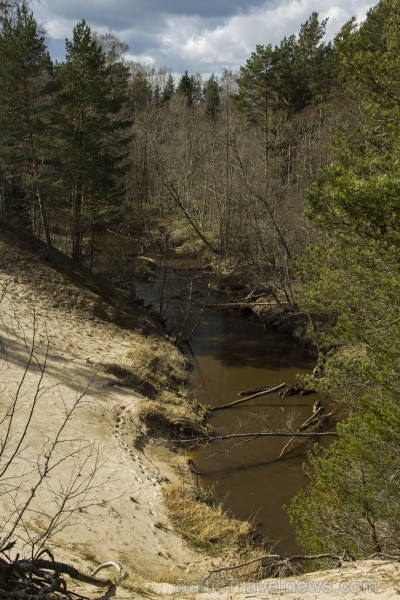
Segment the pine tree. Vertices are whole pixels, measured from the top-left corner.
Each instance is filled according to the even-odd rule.
[[[123,111],[127,98],[128,70],[121,64],[119,68],[107,63],[105,52],[93,38],[89,27],[83,19],[73,29],[73,40],[66,40],[66,62],[57,66],[57,106],[60,141],[58,153],[62,167],[62,176],[67,195],[71,198],[72,226],[72,257],[77,262],[82,261],[84,236],[88,223],[92,227],[103,220],[103,216],[117,199],[121,190],[117,184],[118,177],[122,175],[126,160],[127,127],[131,124],[124,117]]]
[[[294,49],[293,72],[294,87],[291,102],[294,111],[299,111],[314,103],[321,104],[329,95],[335,84],[333,53],[330,43],[326,44],[323,40],[326,30],[327,18],[320,23],[318,13],[313,12],[309,19],[302,25]]]
[[[180,79],[176,91],[179,94],[186,97],[187,105],[191,106],[200,99],[200,92],[201,88],[198,79],[193,75],[189,75],[187,70],[184,74]]]
[[[370,11],[365,22],[358,26],[353,19],[345,26],[335,42],[343,86],[341,101],[342,126],[338,127],[333,142],[333,163],[320,175],[310,191],[310,215],[321,230],[321,245],[309,253],[298,274],[304,283],[299,297],[301,309],[310,314],[323,313],[332,324],[331,329],[318,332],[316,340],[320,347],[331,348],[327,355],[324,374],[317,385],[351,415],[340,427],[338,443],[312,460],[310,491],[297,496],[292,504],[291,513],[303,545],[311,551],[331,551],[347,548],[360,555],[376,552],[399,552],[398,472],[400,467],[399,442],[400,379],[398,365],[400,350],[400,268],[398,259],[400,244],[399,99],[399,21],[398,0],[382,0],[379,5]]]
[[[175,85],[173,77],[170,73],[163,89],[162,94],[162,102],[164,103],[170,101],[173,96],[175,92]]]
[[[135,69],[130,78],[130,106],[134,113],[139,113],[147,108],[151,105],[153,97],[153,92],[148,78],[143,68],[139,65],[135,65]]]
[[[256,50],[246,62],[245,66],[240,68],[240,75],[238,81],[239,89],[238,93],[234,97],[236,105],[249,123],[261,127],[266,133],[270,126],[269,122],[271,113],[276,106],[277,101],[276,78],[273,66],[273,50],[271,45],[265,46],[257,45]]]
[[[332,46],[323,42],[327,20],[319,22],[318,13],[313,12],[309,19],[301,26],[299,36],[293,35],[283,40],[277,47],[258,45],[244,67],[241,67],[238,81],[239,91],[236,104],[250,122],[262,124],[268,112],[285,112],[289,114],[299,112],[313,103],[320,104],[327,99],[335,84],[334,75],[334,64]]]
[[[28,188],[33,188],[40,215],[45,237],[48,247],[52,245],[45,198],[43,175],[45,156],[45,149],[43,132],[49,106],[47,86],[52,70],[52,65],[44,40],[37,23],[25,2],[14,12],[7,12],[3,20],[0,38],[0,125],[2,132],[3,142],[1,151],[3,167],[6,171],[14,171],[19,164],[17,175],[22,183],[27,174]],[[31,209],[32,226],[35,233],[35,206],[33,202]]]
[[[221,100],[220,95],[220,86],[216,77],[213,73],[205,84],[204,92],[206,103],[205,112],[211,119],[215,120],[218,116],[219,113]]]

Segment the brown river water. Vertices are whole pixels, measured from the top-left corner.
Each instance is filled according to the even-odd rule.
[[[296,491],[305,487],[306,479],[303,470],[305,455],[309,445],[296,449],[277,462],[278,457],[288,438],[264,438],[249,441],[231,440],[211,444],[197,451],[193,457],[196,468],[201,473],[200,480],[204,487],[213,487],[217,496],[235,517],[252,521],[274,545],[275,550],[284,553],[298,552],[288,515],[282,506],[289,503]],[[221,315],[207,314],[191,343],[195,368],[192,377],[192,393],[198,400],[212,406],[219,406],[236,400],[240,391],[270,384],[295,383],[297,373],[309,373],[316,363],[305,357],[303,349],[289,336],[266,332],[260,324]],[[276,392],[230,408],[213,412],[210,421],[218,432],[226,433],[291,430],[302,424],[312,413],[312,406],[316,399],[315,395],[289,396],[282,400]]]
[[[299,551],[284,505],[289,503],[295,493],[307,485],[303,466],[310,443],[293,450],[281,460],[276,460],[289,438],[264,438],[255,440],[227,441],[210,444],[195,451],[191,456],[199,473],[199,483],[206,488],[212,487],[225,508],[235,517],[251,521],[272,543],[275,551],[287,554]],[[292,337],[266,330],[260,322],[215,310],[205,309],[187,347],[187,355],[193,366],[191,381],[191,395],[199,401],[214,407],[236,400],[240,391],[270,384],[295,383],[297,374],[312,372],[316,360],[307,358],[302,347]],[[210,420],[215,429],[224,434],[273,430],[294,430],[312,415],[312,406],[317,398],[315,394],[303,396],[289,396],[282,400],[276,392],[228,409],[213,412]],[[160,280],[162,280],[162,302],[168,327],[179,332],[184,314],[189,313],[184,331],[191,332],[199,304],[194,303],[187,312],[181,303],[189,284],[185,265],[174,262],[168,265],[168,278],[161,270],[155,283],[137,285],[137,292],[155,308],[160,302]],[[201,281],[194,288],[201,289]]]

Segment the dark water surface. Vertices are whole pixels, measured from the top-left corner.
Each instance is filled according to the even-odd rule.
[[[303,348],[290,336],[266,331],[260,322],[226,314],[218,310],[206,309],[189,343],[188,357],[194,365],[191,381],[191,393],[197,400],[211,406],[219,406],[238,399],[238,392],[268,384],[295,383],[297,373],[309,373],[315,365],[315,361],[305,357]],[[210,444],[191,455],[197,469],[201,473],[200,484],[206,487],[213,487],[218,497],[235,517],[252,521],[275,545],[275,550],[282,553],[290,553],[298,551],[287,513],[283,509],[295,493],[306,485],[303,464],[309,443],[293,451],[280,461],[276,460],[289,438],[265,438],[251,441],[233,441]],[[311,415],[316,396],[289,396],[282,401],[276,392],[231,408],[212,413],[211,423],[221,433],[294,430]],[[169,262],[167,266],[160,268],[156,282],[138,285],[138,293],[154,306],[162,304],[169,328],[179,331],[186,312],[184,300],[188,290],[195,289],[194,298],[201,296],[202,280],[188,277],[186,263]],[[190,307],[189,316],[184,329],[187,335],[192,329],[200,303],[196,299]]]
[[[276,551],[290,553],[298,550],[287,514],[282,508],[298,490],[305,487],[306,482],[302,467],[308,446],[304,446],[288,454],[286,458],[276,460],[289,438],[265,438],[246,442],[236,440],[210,444],[197,452],[193,458],[205,487],[211,486],[227,508],[238,518],[251,520],[271,540],[276,543]],[[219,314],[208,313],[196,333],[191,343],[195,368],[192,377],[192,394],[200,401],[213,406],[219,406],[238,399],[238,392],[267,384],[295,383],[297,373],[309,373],[315,364],[312,360],[305,358],[303,349],[289,336],[268,332],[259,324]],[[310,416],[317,396],[289,396],[282,400],[274,393],[212,414],[211,422],[218,432],[229,433],[295,429]]]

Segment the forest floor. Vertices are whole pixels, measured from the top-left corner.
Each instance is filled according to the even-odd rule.
[[[48,544],[58,561],[68,562],[86,573],[107,560],[119,561],[130,576],[115,593],[117,598],[163,597],[208,599],[251,598],[309,599],[314,598],[396,598],[400,571],[396,563],[374,561],[346,565],[340,569],[281,580],[270,580],[217,591],[196,585],[212,570],[235,561],[232,555],[212,558],[194,549],[175,532],[163,501],[162,489],[167,481],[182,482],[190,478],[184,457],[147,438],[145,428],[138,417],[147,393],[151,395],[157,385],[167,386],[166,371],[179,379],[184,368],[180,354],[139,305],[132,305],[127,313],[102,294],[95,279],[73,270],[61,258],[48,260],[47,254],[32,248],[30,242],[11,233],[0,232],[0,408],[2,415],[18,393],[22,401],[17,407],[14,433],[23,426],[33,401],[36,405],[24,446],[25,459],[33,464],[45,455],[49,440],[53,439],[68,410],[78,402],[63,432],[63,442],[54,449],[54,464],[61,460],[61,470],[54,469],[43,492],[25,515],[19,531],[21,551],[29,549],[29,540],[50,525],[49,515],[54,507],[54,493],[60,486],[71,491],[69,503],[64,508],[64,516],[72,515],[67,527],[61,520]],[[84,588],[71,586],[74,590],[92,598],[112,596]],[[127,373],[132,375],[130,386],[123,385]],[[9,509],[8,503],[2,500],[3,516]],[[16,461],[16,476],[22,464]],[[35,466],[27,477],[34,476]]]

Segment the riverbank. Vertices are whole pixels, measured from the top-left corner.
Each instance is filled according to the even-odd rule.
[[[131,574],[125,585],[132,588],[141,580],[172,581],[183,576],[193,579],[204,575],[222,560],[197,551],[177,533],[164,502],[163,489],[167,483],[182,484],[193,480],[185,459],[159,440],[164,426],[174,423],[173,434],[185,432],[189,425],[196,431],[204,427],[204,410],[186,397],[187,364],[183,356],[141,306],[108,289],[97,279],[74,267],[61,255],[50,256],[35,242],[9,231],[0,233],[1,411],[10,413],[10,402],[15,408],[12,426],[14,439],[23,434],[23,450],[10,462],[9,473],[14,478],[27,471],[27,465],[34,465],[11,504],[4,501],[4,531],[9,526],[50,455],[51,470],[27,507],[15,532],[20,538],[18,552],[28,552],[34,538],[41,538],[41,532],[48,530],[52,536],[40,540],[40,546],[52,548],[57,559],[66,561],[87,571],[104,561],[117,560]],[[29,417],[28,434],[23,432]]]
[[[310,374],[316,363],[296,340],[293,334],[300,318],[286,305],[278,303],[271,297],[254,294],[245,299],[242,287],[237,290],[229,272],[217,273],[218,267],[206,262],[205,257],[186,256],[177,249],[164,254],[152,254],[147,257],[150,271],[145,281],[135,280],[135,290],[153,311],[158,311],[175,339],[180,340],[182,349],[194,367],[190,379],[190,389],[194,398],[205,406],[215,406],[231,401],[242,390],[264,385],[286,382],[290,385],[295,384],[298,374]],[[288,464],[284,461],[276,461],[282,450],[281,440],[252,440],[245,444],[209,444],[195,452],[192,457],[200,488],[207,493],[213,489],[228,512],[255,525],[259,534],[282,553],[299,552],[289,520],[283,507],[298,490],[306,486],[306,478],[303,471],[306,448]],[[283,430],[303,422],[310,417],[315,398],[295,397],[283,404],[278,396],[270,396],[236,410],[213,414],[209,421],[219,432],[230,433],[261,431],[270,428]],[[96,261],[105,276],[113,277],[112,265],[105,260],[108,255],[116,256],[117,250],[107,237],[108,251],[98,256]],[[164,412],[163,405],[148,406],[148,413],[159,435],[163,430]],[[176,414],[175,422],[185,429],[185,419]],[[256,311],[267,309],[264,320]],[[123,256],[128,258],[129,252],[123,251]],[[190,437],[193,431],[189,429],[186,434]]]

